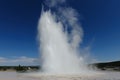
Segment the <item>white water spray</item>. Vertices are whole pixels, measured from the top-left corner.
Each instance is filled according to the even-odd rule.
[[[76,45],[79,45],[80,39],[78,38],[82,37],[78,34],[77,33],[77,29],[73,27],[72,36],[73,39],[72,39],[70,44],[69,40],[70,38],[68,37],[72,37],[69,35],[69,36],[65,33],[68,31],[64,31],[64,27],[62,23],[63,22],[57,21],[59,22],[55,21],[58,19],[56,19],[57,17],[51,13],[50,9],[49,11],[42,11],[41,16],[39,21],[38,30],[39,34],[38,32],[40,43],[40,52],[42,55],[42,62],[43,60],[42,66],[42,70],[44,73],[61,74],[65,74],[82,73],[86,71],[87,69],[86,65],[85,64],[84,60],[82,56],[78,56],[78,54],[77,47],[73,46],[73,42],[75,46]]]

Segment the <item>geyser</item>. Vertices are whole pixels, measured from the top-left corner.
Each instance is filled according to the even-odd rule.
[[[81,27],[78,26],[77,29],[74,25],[72,28],[71,33],[68,33],[68,30],[65,30],[65,27],[61,20],[58,20],[56,15],[55,13],[53,14],[52,15],[51,10],[46,11],[42,10],[42,11],[38,26],[38,33],[40,44],[40,51],[42,58],[42,71],[43,73],[60,74],[66,74],[81,73],[85,72],[87,69],[87,68],[84,61],[83,57],[78,55],[79,54],[78,50],[78,46],[81,40],[81,33],[80,35],[78,34],[82,32],[77,32],[79,31],[77,30],[82,31],[81,28]]]

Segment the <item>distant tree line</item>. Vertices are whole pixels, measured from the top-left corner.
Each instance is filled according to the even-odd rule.
[[[90,64],[87,66],[93,66],[101,70],[105,70],[114,71],[120,71],[120,61],[113,61],[115,62],[111,62],[99,63]],[[23,66],[20,65],[16,66],[0,66],[0,71],[15,70],[13,71],[22,72],[33,71],[37,71],[41,69],[41,67],[39,66]]]
[[[40,66],[23,66],[19,65],[17,66],[0,66],[0,71],[4,71],[11,70],[19,72],[32,71],[36,71],[40,69]]]
[[[97,67],[99,69],[103,70],[116,71],[120,71],[120,61],[113,61],[115,62],[111,62],[99,63],[91,64]]]

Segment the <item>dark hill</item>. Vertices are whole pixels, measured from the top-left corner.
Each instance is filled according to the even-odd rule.
[[[119,70],[120,72],[120,61],[113,61],[115,62],[110,62],[98,63],[92,64],[95,65],[98,69],[105,70],[117,70],[118,71]]]

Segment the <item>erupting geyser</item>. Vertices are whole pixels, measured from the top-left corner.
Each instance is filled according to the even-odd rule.
[[[51,11],[47,11],[45,12],[43,11],[41,15],[41,18],[40,19],[38,28],[40,37],[40,50],[42,54],[43,63],[42,66],[43,71],[47,73],[77,73],[83,71],[83,68],[85,68],[84,61],[83,63],[83,59],[81,56],[80,58],[78,57],[76,52],[77,52],[74,48],[73,50],[72,44],[69,43],[68,37],[65,32],[63,28],[63,24],[61,22],[57,22],[55,17],[56,16],[52,15]]]
[[[83,32],[81,28],[78,24],[77,19],[74,13],[75,13],[73,9],[71,8],[66,8],[66,10],[62,12],[61,13],[61,17],[64,17],[64,20],[59,18],[60,14],[58,17],[55,13],[54,11],[52,14],[51,10],[44,11],[44,8],[42,11],[38,26],[38,33],[40,44],[40,52],[42,56],[42,69],[43,73],[60,74],[68,74],[81,73],[86,72],[87,68],[85,64],[84,60],[82,56],[79,56],[79,50],[78,50],[80,42],[81,42],[81,37],[82,39]],[[66,29],[69,27],[71,27],[71,30]],[[68,23],[64,24],[64,22],[65,21]],[[68,20],[68,17],[70,17],[70,20]],[[66,14],[67,12],[67,16]]]

